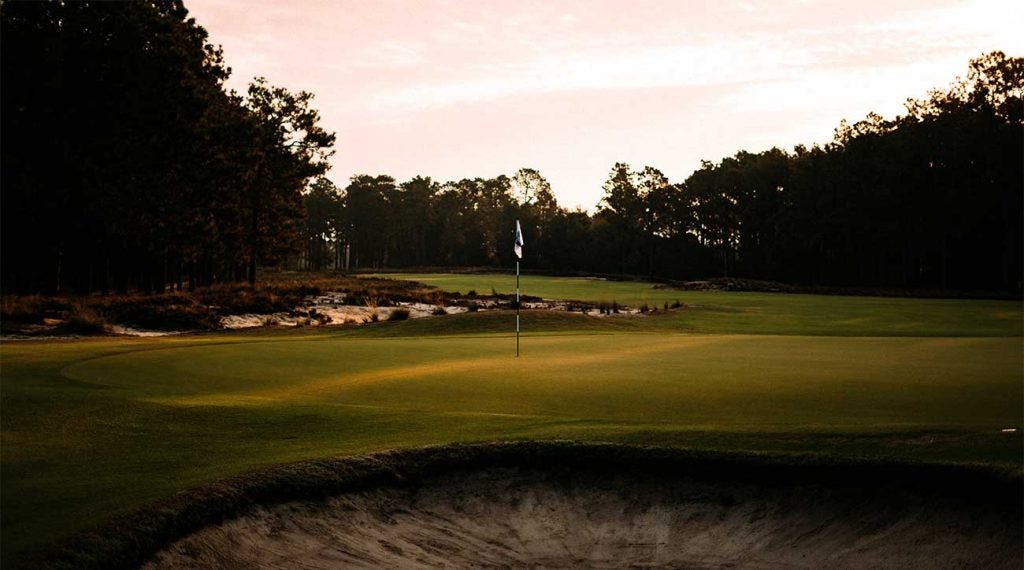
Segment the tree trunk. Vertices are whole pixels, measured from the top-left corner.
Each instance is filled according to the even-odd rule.
[[[251,223],[251,233],[250,237],[251,241],[250,248],[250,254],[248,262],[248,281],[249,285],[254,287],[256,282],[256,262],[258,226],[258,215],[254,204]]]

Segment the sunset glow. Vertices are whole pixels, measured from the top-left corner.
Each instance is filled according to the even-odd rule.
[[[342,187],[353,173],[389,174],[402,181],[419,174],[442,180],[510,174],[522,167],[534,167],[549,179],[561,204],[592,209],[601,196],[601,185],[615,161],[654,166],[680,182],[704,159],[716,161],[737,151],[828,142],[840,119],[858,120],[872,110],[889,117],[900,112],[907,97],[922,97],[964,73],[969,59],[996,49],[1018,56],[1024,49],[1021,3],[1006,1],[931,1],[863,3],[786,1],[717,3],[713,2],[407,2],[192,0],[186,4],[216,44],[222,44],[233,75],[229,84],[240,91],[253,76],[264,75],[274,84],[313,92],[325,126],[339,135],[330,177]]]

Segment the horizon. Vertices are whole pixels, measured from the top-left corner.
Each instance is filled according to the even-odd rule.
[[[233,72],[227,86],[240,91],[257,75],[293,91],[311,91],[323,126],[338,136],[328,178],[344,188],[353,174],[390,175],[400,182],[421,174],[440,182],[513,173],[520,168],[535,168],[548,180],[561,206],[593,211],[614,163],[658,167],[673,182],[681,182],[705,160],[716,162],[736,152],[828,143],[842,118],[854,123],[873,111],[889,118],[902,113],[907,98],[923,98],[965,73],[969,60],[998,49],[1012,55],[1024,52],[1020,29],[1022,7],[999,0],[882,3],[870,8],[834,2],[751,2],[734,4],[646,2],[629,6],[628,18],[617,17],[617,3],[536,2],[508,4],[438,0],[421,3],[302,0],[285,5],[236,0],[193,0],[185,6],[222,49]]]

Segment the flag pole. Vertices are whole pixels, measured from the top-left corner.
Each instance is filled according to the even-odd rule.
[[[516,225],[514,251],[516,258],[516,357],[518,358],[520,354],[520,265],[520,261],[522,257],[523,238],[519,221],[517,218]]]

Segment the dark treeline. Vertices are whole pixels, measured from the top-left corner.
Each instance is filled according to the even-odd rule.
[[[355,176],[341,189],[324,177],[334,135],[322,130],[309,93],[292,93],[257,79],[243,95],[225,90],[228,67],[180,1],[139,0],[132,2],[2,2],[2,15],[2,283],[4,293],[155,291],[255,279],[257,266],[289,264],[311,269],[434,266],[511,266],[513,220],[521,219],[527,242],[526,266],[536,270],[630,274],[680,279],[732,276],[821,285],[915,288],[1021,293],[1024,60],[995,52],[971,62],[966,77],[922,100],[908,100],[906,114],[888,120],[874,114],[855,124],[841,123],[831,144],[787,151],[743,152],[702,166],[683,181],[671,182],[656,168],[615,164],[604,186],[604,195],[594,214],[560,207],[543,175],[528,168],[506,177],[439,182],[422,176],[400,183],[388,176]]]
[[[732,276],[822,285],[1020,292],[1022,267],[1022,167],[1024,60],[995,52],[971,62],[967,76],[924,100],[908,100],[906,114],[888,121],[873,113],[857,124],[841,123],[833,142],[825,146],[736,154],[717,163],[706,162],[683,182],[672,183],[656,168],[631,169],[627,164],[615,164],[604,187],[604,195],[594,215],[559,208],[547,182],[535,170],[523,169],[514,176],[440,183],[421,177],[399,184],[390,176],[355,176],[343,190],[320,178],[306,197],[307,218],[305,268],[345,267],[344,244],[349,244],[349,268],[429,266],[510,266],[513,222],[521,218],[527,241],[527,266],[537,269],[645,275],[669,278]]]
[[[301,245],[302,191],[309,179],[325,173],[327,152],[335,137],[321,129],[307,93],[294,94],[257,79],[242,96],[223,88],[229,69],[180,1],[141,0],[132,2],[2,2],[2,276],[4,292],[163,290],[255,278],[256,264],[273,263]]]

